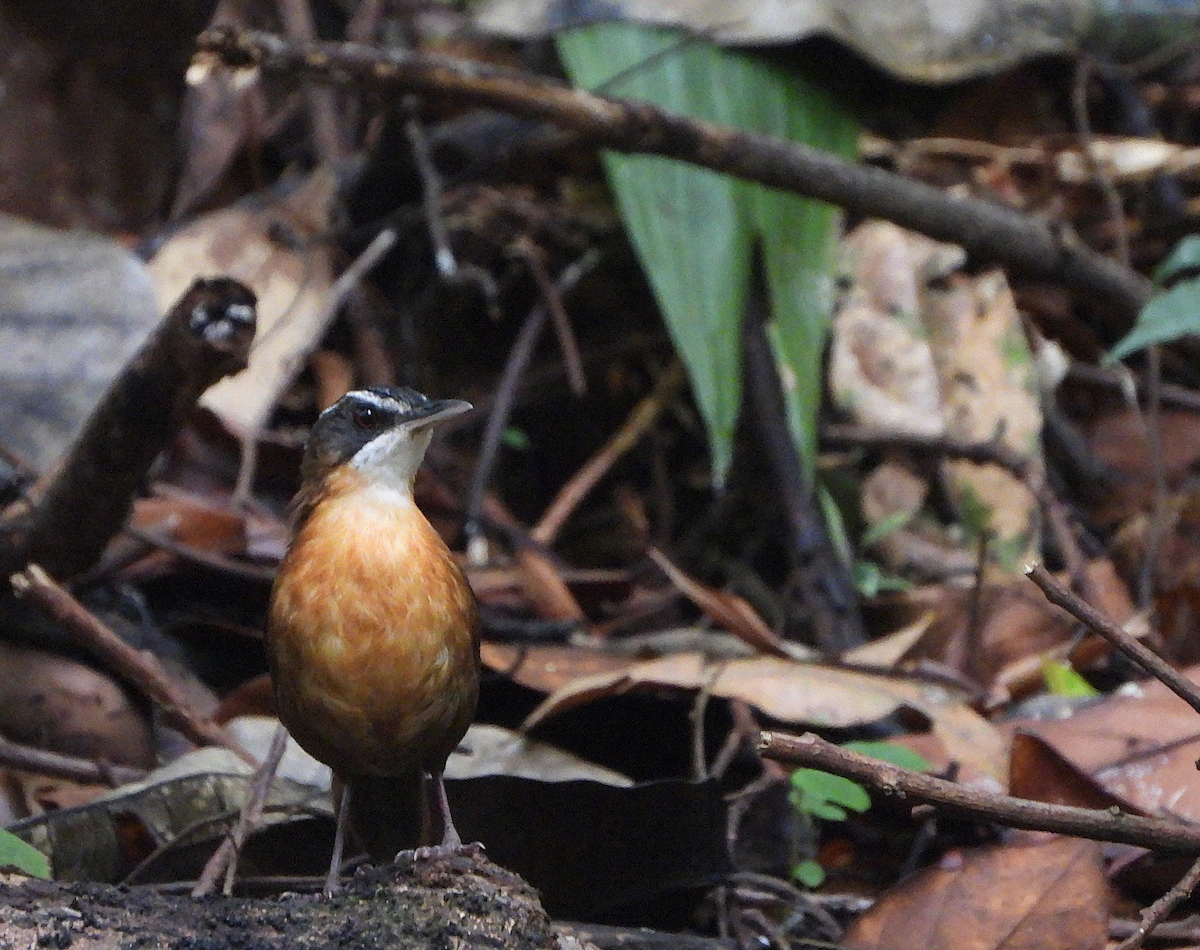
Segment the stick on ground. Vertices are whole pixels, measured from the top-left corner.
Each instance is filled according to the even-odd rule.
[[[1053,832],[1096,840],[1131,844],[1170,852],[1200,854],[1200,827],[1162,819],[1137,816],[1114,810],[1099,810],[1050,804],[972,789],[949,781],[899,767],[865,755],[847,751],[809,732],[798,736],[764,731],[759,737],[758,750],[762,756],[792,766],[814,768],[853,779],[885,795],[929,803],[951,811],[1021,829]]]
[[[16,596],[29,598],[62,626],[85,651],[130,682],[161,708],[167,721],[198,745],[215,745],[230,749],[253,766],[259,765],[231,736],[193,707],[183,690],[166,672],[152,654],[134,648],[123,640],[37,565],[32,563],[26,570],[10,577]]]

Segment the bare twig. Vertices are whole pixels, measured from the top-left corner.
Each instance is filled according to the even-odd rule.
[[[1167,820],[1132,815],[1111,809],[1099,810],[1050,804],[970,789],[959,784],[895,766],[869,756],[847,751],[809,732],[799,736],[766,732],[759,734],[758,750],[763,757],[791,765],[815,768],[856,780],[885,795],[933,804],[952,811],[1022,829],[1055,832],[1089,839],[1131,844],[1152,849],[1191,854],[1200,853],[1200,827]]]
[[[524,259],[548,309],[562,355],[569,385],[573,394],[578,397],[586,395],[587,384],[579,348],[569,316],[564,306],[561,293],[547,270],[542,249],[528,237],[522,236],[516,242],[515,250]]]
[[[1198,859],[1171,889],[1142,912],[1139,924],[1132,934],[1120,943],[1114,950],[1136,950],[1141,947],[1153,930],[1183,901],[1190,897],[1192,893],[1200,882],[1200,859]]]
[[[121,765],[70,756],[13,742],[0,736],[0,763],[6,767],[87,784],[105,784],[115,787],[139,780],[147,774],[145,770]]]
[[[33,601],[66,630],[83,649],[133,684],[161,708],[165,719],[198,745],[215,745],[229,749],[254,766],[258,764],[238,743],[211,720],[195,709],[180,686],[168,675],[153,655],[130,646],[58,584],[38,565],[30,564],[25,571],[13,575],[10,580],[15,594]]]
[[[549,313],[549,306],[543,301],[531,310],[511,349],[504,369],[496,389],[496,395],[481,439],[478,458],[467,496],[464,529],[470,539],[481,536],[480,516],[487,488],[515,398],[518,384],[530,360]],[[591,250],[566,267],[559,276],[557,283],[558,294],[564,297],[600,260],[599,252]]]
[[[335,99],[330,90],[321,88],[307,88],[305,92],[315,152],[321,162],[335,164],[345,157],[346,151],[338,121]],[[278,0],[277,4],[287,35],[295,42],[313,42],[316,38],[316,30],[308,0]]]
[[[329,82],[364,83],[455,98],[550,122],[575,132],[593,144],[624,152],[663,155],[843,206],[857,213],[880,217],[935,238],[960,244],[977,260],[1000,263],[1022,276],[1061,283],[1099,306],[1093,317],[1097,331],[1107,344],[1122,337],[1152,292],[1147,280],[1099,254],[1064,240],[1053,227],[1035,218],[990,202],[954,196],[879,168],[853,164],[796,143],[687,118],[644,103],[605,98],[527,74],[441,56],[378,49],[349,43],[290,43],[272,34],[229,27],[206,30],[197,41],[201,52],[216,54],[233,67],[254,67],[313,76]]]
[[[1063,587],[1040,564],[1028,568],[1027,575],[1043,592],[1049,601],[1064,609],[1090,629],[1106,639],[1147,673],[1160,681],[1200,713],[1200,688],[1193,683],[1106,616]]]
[[[599,451],[589,459],[559,491],[530,533],[531,539],[546,545],[551,544],[568,517],[621,456],[633,448],[650,429],[683,388],[686,378],[681,365],[677,361],[662,374],[651,392],[638,403],[619,429]]]
[[[848,424],[823,424],[820,429],[820,438],[823,443],[839,446],[859,446],[875,448],[897,448],[977,462],[999,465],[1019,479],[1025,479],[1033,458],[1017,452],[998,439],[983,441],[964,440],[948,436],[928,436],[895,432]]]
[[[267,756],[256,773],[252,785],[248,788],[237,822],[229,831],[206,864],[192,892],[192,897],[200,897],[211,893],[219,876],[224,872],[223,894],[231,894],[239,855],[246,839],[256,828],[261,820],[267,796],[286,748],[288,736],[287,729],[280,722],[276,728]]]

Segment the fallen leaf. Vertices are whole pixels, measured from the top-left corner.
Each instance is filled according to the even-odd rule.
[[[212,386],[202,398],[200,403],[220,416],[240,436],[262,429],[278,398],[302,367],[307,356],[316,348],[332,316],[325,302],[332,283],[329,249],[324,241],[339,180],[334,170],[321,167],[302,180],[265,196],[256,196],[201,217],[172,235],[149,263],[162,312],[198,277],[220,272],[249,286],[257,296],[258,330],[247,369]]]
[[[789,656],[783,639],[770,628],[749,603],[739,596],[703,585],[680,569],[660,551],[652,547],[647,549],[647,555],[667,576],[675,586],[716,624],[761,652],[776,656]]]
[[[1015,720],[1011,725],[1043,740],[1062,758],[1097,781],[1104,790],[1144,814],[1200,822],[1200,787],[1196,780],[1196,762],[1200,755],[1200,728],[1195,711],[1156,680],[1127,683],[1120,691],[1084,708],[1067,719],[1040,721]],[[1200,683],[1200,668],[1192,667],[1184,672],[1194,682]]]
[[[1103,872],[1100,847],[1097,843],[1073,838],[1022,835],[1008,844],[944,855],[939,866],[921,871],[884,895],[851,928],[843,940],[850,947],[895,950],[1091,950],[1103,948],[1107,942],[1109,896]]]
[[[682,653],[649,661],[630,661],[626,666],[574,679],[546,698],[527,718],[523,728],[530,729],[551,717],[594,700],[638,689],[707,689],[714,696],[744,700],[770,717],[796,725],[817,728],[846,728],[876,722],[905,708],[925,717],[951,757],[1003,785],[1006,779],[1006,758],[1003,741],[996,730],[947,686],[917,680],[764,656],[715,662],[700,653]]]

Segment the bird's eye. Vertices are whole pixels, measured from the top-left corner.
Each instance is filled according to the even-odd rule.
[[[381,413],[376,408],[369,406],[361,405],[354,407],[351,413],[351,421],[357,429],[364,430],[368,430],[375,427],[381,417]]]

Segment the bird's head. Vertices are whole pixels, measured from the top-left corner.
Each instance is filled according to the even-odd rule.
[[[455,399],[433,400],[409,388],[375,387],[350,392],[322,413],[311,429],[302,466],[305,492],[318,491],[329,475],[345,466],[350,466],[371,485],[411,495],[414,479],[430,442],[433,426],[472,409],[471,403]]]

